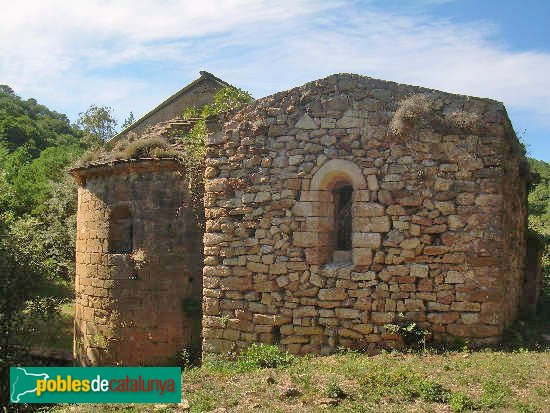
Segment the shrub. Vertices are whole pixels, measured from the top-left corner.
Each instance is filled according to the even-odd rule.
[[[477,405],[467,394],[460,392],[455,392],[457,393],[452,393],[449,399],[449,404],[453,412],[458,413],[477,409]]]
[[[256,344],[255,343],[243,350],[237,359],[237,363],[241,370],[245,371],[250,370],[264,368],[275,368],[289,365],[294,362],[294,357],[286,352],[282,352],[276,345]]]
[[[481,119],[479,114],[474,112],[470,112],[461,110],[450,113],[450,114],[446,116],[446,120],[450,127],[454,127],[460,129],[471,129],[480,123]]]
[[[89,163],[99,160],[101,156],[101,151],[99,150],[88,150],[76,161],[75,166],[76,167],[82,167],[88,164]]]
[[[412,94],[401,100],[397,109],[389,125],[392,133],[399,136],[403,136],[409,131],[411,127],[418,125],[423,119],[427,119],[434,109],[434,104],[431,98],[424,94]]]
[[[329,382],[326,389],[326,393],[327,397],[334,399],[343,399],[347,397],[347,395],[345,392],[339,385],[336,381],[333,381]]]
[[[168,144],[164,139],[160,138],[151,138],[149,139],[137,140],[130,143],[128,145],[124,150],[124,156],[128,159],[135,159],[142,158],[153,157],[153,151],[161,149],[165,150],[168,149]]]
[[[439,383],[429,380],[425,380],[420,383],[419,388],[420,399],[427,402],[436,402],[443,403],[448,401],[450,396],[450,392],[446,389]]]
[[[198,108],[193,106],[189,107],[187,107],[182,113],[182,118],[186,120],[189,119],[196,118],[200,116],[200,112]]]
[[[483,127],[480,114],[473,111],[457,110],[448,114],[444,114],[437,110],[435,101],[429,95],[417,93],[409,95],[401,100],[389,126],[391,133],[397,136],[403,136],[422,126],[428,126],[432,128],[446,130],[451,129],[466,130],[470,130]]]
[[[136,269],[142,269],[147,263],[147,256],[144,250],[140,248],[138,249],[134,249],[131,253],[129,257],[131,261]]]
[[[188,369],[192,366],[191,359],[191,355],[188,349],[182,349],[177,355],[177,361],[179,366],[183,369]]]
[[[400,336],[407,347],[412,347],[417,348],[422,345],[425,350],[426,337],[430,334],[428,330],[423,329],[414,322],[405,318],[404,313],[399,313],[398,323],[390,323],[385,325],[385,328],[389,331]]]
[[[159,148],[154,148],[151,152],[151,156],[154,158],[179,158],[181,157],[181,153],[174,149],[158,147]]]

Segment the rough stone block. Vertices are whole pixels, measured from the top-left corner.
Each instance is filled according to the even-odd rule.
[[[372,263],[372,249],[370,248],[353,248],[352,255],[353,260],[353,264],[358,266],[367,265],[371,265]]]
[[[320,289],[318,293],[318,296],[320,300],[344,300],[348,298],[348,296],[344,288],[331,288],[329,289]]]
[[[410,275],[413,277],[421,278],[425,278],[428,276],[429,272],[429,265],[413,264],[410,269]]]
[[[369,202],[355,202],[352,208],[352,213],[353,217],[368,217],[383,216],[385,209],[383,205],[377,203]]]
[[[368,248],[377,249],[381,247],[382,239],[380,233],[368,233],[354,232],[352,235],[352,243],[354,247],[364,248]]]

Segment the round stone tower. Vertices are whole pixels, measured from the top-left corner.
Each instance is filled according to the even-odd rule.
[[[185,173],[178,161],[170,159],[141,159],[98,164],[73,170],[73,174],[79,182],[76,251],[76,306],[74,352],[75,361],[82,365],[172,365],[181,351],[200,343],[200,305],[201,301],[202,245],[200,225],[194,213]]]

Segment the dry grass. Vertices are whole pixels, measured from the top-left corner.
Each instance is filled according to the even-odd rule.
[[[480,352],[461,351],[438,354],[423,353],[419,354],[386,353],[375,356],[369,356],[352,352],[324,357],[316,356],[296,358],[291,364],[273,368],[259,368],[243,369],[239,361],[228,361],[212,356],[206,359],[202,367],[185,370],[182,376],[183,396],[190,408],[183,410],[181,405],[159,405],[155,411],[177,411],[206,412],[222,407],[228,412],[316,412],[321,411],[346,412],[457,412],[473,410],[482,411],[539,412],[546,411],[550,397],[550,351],[533,352],[524,350],[510,352],[485,350]],[[123,410],[139,412],[151,411],[151,405],[126,405]],[[96,411],[97,406],[80,405],[78,411]],[[121,406],[102,406],[103,411],[121,410]]]
[[[413,127],[423,120],[429,120],[429,117],[434,113],[434,103],[431,98],[424,94],[412,94],[401,100],[397,109],[389,125],[391,132],[395,135],[402,136],[408,132]]]
[[[161,137],[135,140],[130,142],[126,141],[122,141],[117,143],[112,147],[107,144],[102,150],[88,151],[76,162],[75,167],[85,167],[93,163],[98,163],[111,162],[116,160],[129,159],[152,158],[182,158],[182,152],[173,147],[169,142]]]
[[[447,114],[443,114],[437,110],[435,102],[430,96],[423,94],[412,94],[401,100],[395,113],[390,122],[389,127],[390,132],[396,136],[404,136],[422,127],[429,127],[437,130],[454,131],[472,131],[480,128],[482,123],[480,114],[475,112],[464,110],[457,110]]]
[[[137,140],[130,143],[125,147],[124,152],[125,158],[130,159],[146,158],[150,157],[154,157],[154,153],[158,153],[158,151],[162,150],[166,150],[169,148],[168,144],[164,139],[160,138],[151,138],[149,139]]]
[[[459,110],[452,113],[446,116],[446,120],[450,126],[460,129],[466,130],[475,128],[480,125],[481,119],[480,115],[478,113]]]

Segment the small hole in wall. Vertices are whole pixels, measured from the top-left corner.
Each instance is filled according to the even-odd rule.
[[[236,215],[232,215],[234,221],[241,222],[244,220],[245,214],[234,214]]]
[[[189,277],[189,283],[193,284],[192,283],[194,282],[194,278],[193,277]]]
[[[255,236],[256,229],[254,228],[248,228],[248,237],[250,238],[254,238]]]
[[[278,344],[280,343],[281,337],[280,327],[278,326],[274,326],[273,329],[272,333],[273,335],[273,344],[279,345]]]
[[[296,190],[296,194],[295,199],[297,201],[299,201],[301,196],[301,192],[300,190]]]

